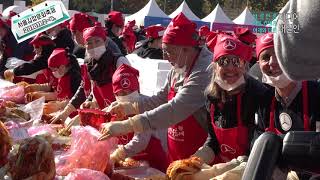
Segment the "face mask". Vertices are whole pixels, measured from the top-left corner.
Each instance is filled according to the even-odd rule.
[[[89,57],[95,59],[95,60],[99,60],[100,58],[106,50],[106,49],[105,45],[103,45],[89,50],[87,50],[87,53]]]
[[[138,101],[140,95],[139,95],[138,91],[135,91],[125,96],[116,96],[116,100],[120,102],[134,102]]]
[[[227,91],[231,91],[235,89],[241,85],[245,83],[245,81],[244,76],[241,76],[235,83],[231,84],[229,84],[224,81],[218,76],[216,76],[215,81],[221,88]]]
[[[53,76],[58,79],[59,79],[64,76],[64,74],[60,74],[58,71],[54,71],[53,73],[52,71]]]
[[[48,33],[48,35],[51,39],[55,39],[57,35],[56,31],[50,31],[52,32]]]
[[[283,88],[289,85],[292,81],[283,73],[282,74],[276,77],[269,76],[265,74],[263,74],[262,81],[262,82],[270,85],[274,87],[281,88]]]
[[[174,71],[178,74],[183,75],[186,71],[187,67],[185,63],[183,67],[179,67],[178,63],[175,63],[173,69],[174,67]],[[180,49],[179,56],[178,55],[178,60],[180,60],[182,52],[182,49]]]

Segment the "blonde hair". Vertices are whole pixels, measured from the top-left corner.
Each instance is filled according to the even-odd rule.
[[[225,102],[225,99],[226,91],[225,91],[221,88],[220,87],[215,81],[216,74],[215,71],[217,67],[217,63],[213,62],[207,67],[212,70],[211,80],[206,89],[205,90],[205,95],[207,96],[211,96],[220,99],[224,102]],[[249,68],[249,63],[245,62],[244,66],[245,74],[248,72]]]
[[[211,80],[209,84],[205,90],[205,95],[207,96],[211,96],[218,97],[219,91],[216,89],[218,88],[215,82],[215,76],[216,76],[215,72],[217,64],[214,62],[213,62],[209,65],[208,69],[212,71],[211,78]]]

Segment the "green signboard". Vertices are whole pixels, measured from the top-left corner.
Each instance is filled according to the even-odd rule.
[[[34,36],[55,26],[71,18],[68,13],[68,12],[61,1],[46,1],[21,13],[12,17],[12,21],[11,28],[14,35],[18,42],[19,43],[24,41]]]
[[[267,25],[272,24],[272,22],[278,15],[278,13],[265,11],[260,11],[262,12],[254,12],[252,13],[255,18],[257,21],[258,22],[262,25]]]

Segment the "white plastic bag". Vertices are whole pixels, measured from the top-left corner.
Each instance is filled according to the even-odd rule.
[[[12,58],[8,58],[7,62],[5,66],[5,67],[9,69],[13,69],[20,66],[21,65],[26,63],[30,63],[30,61],[27,61],[19,59],[15,57],[10,57]],[[39,71],[34,73],[33,74],[20,76],[21,77],[29,78],[34,79],[38,76],[37,75],[42,73],[42,70]]]
[[[66,178],[63,180],[109,180],[108,176],[103,173],[103,172],[87,169],[82,168],[80,169],[76,169],[72,172],[70,172]]]
[[[5,67],[9,69],[13,69],[25,63],[29,63],[28,61],[22,60],[15,57],[11,57],[7,59],[7,63],[6,63]]]
[[[3,80],[5,79],[0,79],[0,88],[11,87],[9,86],[14,86],[15,84],[9,81]]]
[[[31,118],[28,122],[32,122],[33,125],[37,125],[40,124],[41,118],[43,114],[43,108],[45,103],[45,99],[46,98],[42,97],[29,103],[24,106],[20,107],[19,109],[25,112],[30,114]]]
[[[18,103],[23,103],[25,99],[24,98],[25,95],[24,88],[20,86],[14,84],[12,85],[6,81],[1,80],[0,83],[4,82],[1,84],[0,91],[0,99],[7,100],[5,101],[10,101],[20,104]]]

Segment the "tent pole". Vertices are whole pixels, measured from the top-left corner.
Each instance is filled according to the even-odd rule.
[[[166,0],[164,2],[164,13],[166,13]]]
[[[112,9],[109,11],[113,11],[114,7],[113,8],[114,2],[115,1],[111,0],[111,5],[110,9]]]

